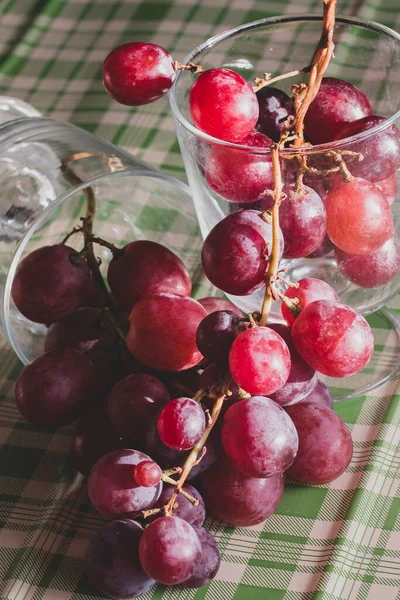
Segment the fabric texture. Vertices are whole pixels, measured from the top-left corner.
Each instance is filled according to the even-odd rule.
[[[400,451],[400,379],[398,375],[371,393],[334,406],[349,425],[354,441],[354,455],[347,472],[330,485],[311,487],[286,484],[281,505],[265,523],[249,528],[233,528],[211,519],[206,523],[221,545],[222,566],[214,582],[196,591],[158,585],[142,597],[147,600],[313,600],[394,600],[400,597]],[[186,179],[166,98],[135,110],[120,106],[107,96],[101,82],[101,64],[110,49],[128,41],[148,40],[167,47],[175,59],[182,60],[189,51],[212,34],[265,16],[321,11],[319,0],[154,0],[3,0],[0,4],[0,93],[24,99],[48,116],[72,122],[120,146],[171,175]],[[89,584],[82,573],[82,559],[88,540],[104,521],[89,504],[84,479],[75,472],[68,460],[73,425],[56,431],[39,429],[20,418],[14,400],[14,383],[22,366],[4,340],[0,342],[0,597],[9,600],[94,600],[101,597]],[[339,0],[338,13],[378,21],[398,30],[400,23],[397,0]],[[389,336],[385,323],[371,316],[381,352],[400,351],[396,336]],[[396,299],[390,305],[398,312],[399,303]]]

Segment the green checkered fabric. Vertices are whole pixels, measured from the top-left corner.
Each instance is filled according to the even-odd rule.
[[[148,600],[299,600],[324,599],[394,600],[400,597],[400,452],[400,380],[397,376],[370,394],[336,405],[336,410],[350,426],[355,446],[354,458],[345,474],[328,486],[305,487],[287,484],[279,509],[265,523],[249,528],[233,528],[211,519],[207,525],[217,538],[222,552],[222,566],[214,582],[198,591],[158,586],[142,597]],[[285,13],[320,12],[320,0],[145,0],[1,0],[0,5],[0,93],[24,99],[46,115],[74,123],[118,145],[178,178],[185,176],[166,99],[137,110],[118,105],[105,94],[101,81],[101,63],[111,48],[132,40],[151,40],[168,48],[176,59],[181,59],[208,36],[251,20]],[[0,342],[0,597],[9,600],[93,600],[99,597],[82,574],[82,559],[89,538],[104,521],[90,506],[83,478],[74,471],[68,460],[72,426],[55,431],[36,428],[20,418],[14,402],[14,383],[21,367],[10,348],[4,341]],[[399,30],[400,18],[397,0],[339,0],[339,13],[375,20]],[[398,352],[397,341],[387,340],[385,325],[370,317],[383,356],[389,344]],[[145,228],[168,230],[168,225],[158,223],[144,210]],[[396,311],[398,299],[391,303]]]

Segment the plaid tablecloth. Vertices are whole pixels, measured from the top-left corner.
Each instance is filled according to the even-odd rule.
[[[356,450],[347,472],[329,486],[305,487],[287,485],[279,510],[264,523],[248,529],[232,528],[211,520],[207,524],[218,538],[222,554],[222,566],[215,581],[208,587],[190,591],[159,586],[143,598],[170,600],[273,600],[344,599],[393,600],[400,597],[400,452],[400,380],[397,376],[372,394],[341,403],[335,408],[350,426]],[[185,177],[166,99],[136,110],[116,105],[104,92],[101,81],[101,64],[109,49],[132,40],[151,40],[167,47],[176,59],[182,59],[190,49],[214,33],[251,20],[284,13],[320,12],[320,0],[147,0],[1,0],[0,5],[0,93],[24,99],[48,116],[70,121],[142,157],[146,161],[181,179]],[[93,600],[98,597],[82,575],[82,559],[88,539],[103,521],[90,506],[82,478],[76,474],[67,461],[72,426],[56,432],[38,429],[19,418],[13,396],[14,383],[21,367],[10,348],[0,340],[0,596],[7,600]],[[398,0],[338,0],[340,13],[376,20],[399,30],[400,20]]]

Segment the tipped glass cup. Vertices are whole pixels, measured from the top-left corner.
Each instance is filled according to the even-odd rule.
[[[334,31],[335,55],[325,75],[339,78],[354,84],[366,94],[373,106],[373,114],[387,118],[386,122],[350,138],[306,148],[301,152],[310,165],[328,167],[334,166],[327,152],[359,151],[361,143],[363,149],[373,148],[377,138],[390,128],[400,126],[400,35],[383,25],[358,21],[347,17],[337,17]],[[309,65],[322,30],[322,18],[316,15],[294,15],[263,19],[240,26],[213,37],[191,52],[184,61],[202,65],[204,70],[216,67],[224,67],[237,71],[250,82],[267,71],[273,76],[301,69]],[[366,316],[372,314],[369,321],[375,328],[375,353],[366,368],[358,374],[341,379],[321,377],[330,387],[337,399],[344,399],[370,391],[388,380],[400,367],[399,349],[400,343],[398,317],[384,306],[400,289],[400,271],[385,285],[369,288],[354,285],[339,269],[332,250],[322,256],[311,258],[281,259],[280,268],[287,268],[286,278],[294,281],[307,277],[313,277],[324,280],[334,288],[343,303],[350,305]],[[196,128],[191,120],[188,99],[194,80],[192,73],[184,71],[179,73],[169,94],[176,130],[203,238],[225,216],[240,209],[259,208],[262,197],[256,197],[243,203],[229,201],[214,191],[207,182],[207,161],[212,148],[224,148],[235,152],[235,164],[245,163],[270,160],[270,150],[243,146],[215,139]],[[399,169],[391,177],[383,191],[391,205],[395,234],[400,235],[400,200],[398,191]],[[260,310],[264,293],[263,289],[249,296],[227,296],[245,312]],[[293,156],[299,152],[289,148],[281,152],[281,167],[286,181],[293,176]],[[306,175],[305,183],[323,195],[326,187],[326,175]],[[307,82],[307,74],[279,81],[272,85],[291,95],[290,87],[294,83]],[[271,312],[271,321],[282,321],[280,303],[275,303]],[[373,152],[363,159],[369,161],[372,169],[375,157]]]
[[[43,352],[46,326],[28,321],[16,308],[11,297],[12,282],[19,263],[27,254],[42,246],[60,243],[73,228],[81,224],[80,220],[86,213],[85,189],[92,188],[96,203],[96,213],[93,232],[98,236],[120,247],[127,243],[140,239],[152,240],[165,245],[180,256],[192,274],[197,268],[201,242],[189,190],[186,185],[155,170],[145,163],[73,125],[44,118],[32,118],[14,120],[0,126],[0,332],[4,334],[24,365]],[[101,269],[104,276],[112,254],[107,248],[96,245],[95,254],[102,261]],[[77,233],[68,239],[68,245],[78,250],[83,248],[82,233]]]

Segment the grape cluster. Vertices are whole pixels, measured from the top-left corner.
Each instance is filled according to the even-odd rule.
[[[340,377],[356,373],[368,363],[373,351],[373,335],[365,318],[341,301],[327,282],[304,278],[281,293],[283,324],[261,324],[260,314],[245,315],[225,298],[191,299],[191,278],[182,261],[168,249],[151,241],[134,241],[114,251],[106,275],[112,303],[99,290],[86,257],[63,243],[38,249],[24,258],[17,269],[12,289],[14,304],[26,318],[48,325],[44,353],[23,369],[16,385],[16,402],[23,416],[37,425],[58,427],[78,419],[71,449],[76,468],[88,478],[88,492],[95,510],[112,521],[91,539],[85,558],[86,576],[99,591],[115,598],[134,598],[144,593],[156,582],[193,588],[207,584],[219,572],[220,554],[215,538],[203,527],[207,509],[214,517],[239,527],[257,525],[273,513],[281,500],[286,475],[303,484],[327,484],[342,474],[350,463],[353,449],[349,428],[332,409],[332,396],[317,374]],[[373,150],[359,142],[356,150],[366,162],[350,162],[341,175],[333,169],[326,179],[326,189],[314,189],[311,174],[299,192],[295,169],[289,166],[281,209],[281,259],[318,255],[334,248],[339,267],[350,280],[365,287],[386,284],[400,269],[400,253],[390,207],[394,173],[400,164],[400,140],[394,126],[375,139]],[[204,176],[211,189],[237,207],[211,230],[203,245],[201,260],[207,278],[223,292],[244,296],[266,286],[274,233],[269,217],[272,203],[268,193],[275,183],[272,159],[266,154],[244,154],[241,150],[215,144],[207,155]],[[268,148],[281,139],[284,121],[294,114],[290,99],[279,89],[264,87],[257,93],[242,76],[226,68],[216,68],[200,73],[192,87],[189,100],[193,123],[209,136],[257,149]],[[153,101],[165,93],[174,82],[174,64],[166,51],[153,43],[133,43],[114,50],[104,63],[104,85],[112,97],[125,104],[137,105]],[[305,135],[311,143],[322,143],[363,131],[383,120],[373,115],[369,100],[353,84],[326,77],[306,116]],[[365,168],[372,156],[385,156],[375,169]]]

